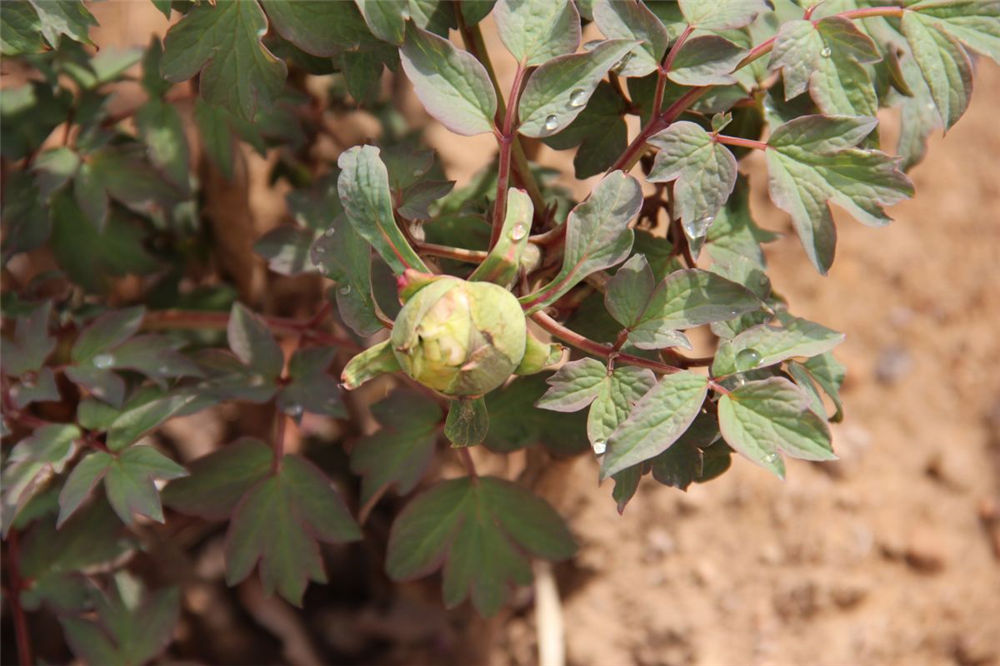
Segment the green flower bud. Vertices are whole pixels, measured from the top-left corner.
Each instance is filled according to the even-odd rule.
[[[498,387],[514,372],[524,358],[527,332],[525,316],[515,296],[504,288],[488,282],[471,282],[444,275],[431,281],[410,296],[395,322],[390,342],[394,354],[404,372],[421,383],[449,396],[478,396]]]

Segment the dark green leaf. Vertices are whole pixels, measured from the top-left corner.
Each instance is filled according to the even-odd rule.
[[[741,260],[748,261],[762,270],[766,265],[764,255],[760,245],[778,239],[778,234],[758,228],[751,216],[749,202],[749,189],[745,178],[739,178],[732,194],[709,228],[705,248],[715,264],[726,264]]]
[[[118,375],[110,370],[92,366],[88,364],[77,366],[70,366],[65,369],[65,375],[71,381],[87,389],[90,394],[114,407],[120,407],[124,400],[126,387],[123,379]],[[100,354],[94,358],[103,363],[102,357],[110,357],[109,354]]]
[[[28,0],[37,12],[41,25],[41,31],[45,38],[52,47],[58,47],[60,36],[65,35],[78,42],[89,44],[93,43],[89,38],[89,30],[91,26],[98,26],[97,21],[80,0]]]
[[[95,319],[82,330],[72,348],[71,357],[74,362],[79,363],[91,361],[94,366],[100,368],[110,368],[113,364],[113,358],[100,358],[102,352],[108,353],[135,334],[141,325],[145,312],[141,305],[128,308],[108,311]]]
[[[52,225],[47,211],[42,205],[43,199],[36,184],[29,173],[22,171],[11,171],[6,177],[2,214],[3,245],[2,250],[2,260],[4,265],[16,254],[32,250],[42,245],[50,236]]]
[[[343,50],[353,48],[370,39],[364,20],[352,2],[327,2],[272,0],[260,0],[274,29],[286,39],[308,53],[318,56],[334,56]]]
[[[263,321],[244,306],[236,302],[232,308],[227,328],[229,345],[235,355],[246,365],[268,378],[276,378],[283,370],[284,362],[282,350]]]
[[[226,540],[226,580],[231,586],[247,577],[259,561],[262,585],[267,593],[275,591],[293,604],[300,605],[308,581],[327,582],[318,542],[339,543],[357,540],[361,536],[358,527],[327,477],[311,463],[301,457],[290,455],[283,458],[279,470],[255,485],[245,494],[234,510]]]
[[[627,128],[623,116],[626,110],[625,103],[607,82],[602,81],[598,85],[588,104],[572,123],[559,133],[542,139],[547,145],[558,150],[565,150],[580,145],[574,160],[575,173],[578,180],[602,173],[609,168],[624,150],[627,144]]]
[[[47,300],[34,307],[28,314],[17,317],[12,337],[3,336],[3,352],[0,362],[6,375],[14,377],[18,377],[26,373],[36,371],[41,368],[56,346],[56,339],[48,333],[52,302]]]
[[[574,4],[569,0],[499,0],[495,8],[494,15],[501,40],[516,60],[524,66],[540,65],[555,57],[575,52],[579,45],[580,37],[580,19]]]
[[[770,3],[766,0],[715,0],[709,3],[702,0],[679,0],[678,4],[685,19],[692,26],[706,30],[716,31],[731,30],[744,27],[751,23],[757,15],[767,10]]]
[[[652,460],[652,475],[659,483],[684,490],[693,482],[701,479],[704,469],[704,450],[708,449],[719,436],[719,430],[716,417],[711,414],[700,413],[681,437],[665,451]]]
[[[380,39],[397,45],[403,42],[405,29],[405,20],[408,13],[408,2],[404,0],[354,0],[372,33]]]
[[[334,418],[347,418],[348,414],[341,400],[337,381],[327,373],[337,349],[328,347],[310,347],[297,349],[289,361],[289,382],[283,387],[278,395],[277,406],[294,419],[300,420],[303,412],[325,415]]]
[[[122,412],[111,425],[108,431],[107,446],[112,451],[119,451],[137,441],[144,435],[176,414],[195,399],[196,395],[192,393],[169,395],[146,403],[133,409]]]
[[[175,479],[188,475],[186,470],[150,446],[134,446],[122,452],[109,462],[104,478],[105,489],[108,501],[124,523],[131,524],[135,514],[148,517],[160,523],[164,522],[159,492],[153,482],[154,479]]]
[[[589,448],[585,420],[581,414],[562,414],[535,408],[535,404],[546,391],[547,385],[542,375],[534,375],[516,380],[503,388],[487,394],[487,406],[492,419],[485,443],[493,451],[508,452],[540,443],[557,456],[573,455]]]
[[[286,65],[268,51],[260,41],[267,28],[267,18],[257,3],[229,0],[213,4],[203,3],[196,6],[167,32],[164,42],[165,50],[161,66],[165,77],[174,83],[188,80],[201,71],[199,90],[206,102],[222,106],[241,119],[252,120],[260,109],[268,108],[281,93],[286,75]]]
[[[395,520],[389,539],[386,567],[392,579],[403,580],[424,576],[444,564],[443,593],[445,606],[455,607],[469,595],[476,610],[487,616],[495,614],[503,604],[511,584],[527,584],[531,579],[530,563],[523,551],[544,559],[561,560],[571,556],[575,550],[573,539],[559,515],[546,503],[525,489],[507,481],[491,477],[481,477],[477,479],[461,478],[443,482],[415,498]]]
[[[627,258],[635,234],[628,226],[638,213],[642,203],[642,194],[637,181],[619,170],[606,175],[596,186],[587,200],[573,208],[568,217],[563,264],[559,274],[541,290],[520,299],[527,311],[534,312],[551,304],[591,273],[614,265]]]
[[[54,372],[51,368],[45,367],[33,373],[25,373],[19,381],[10,387],[10,396],[16,408],[21,409],[34,402],[55,401],[60,400],[60,393],[56,384]]]
[[[41,21],[37,13],[30,3],[25,0],[18,0],[5,3],[3,11],[0,15],[0,53],[6,56],[14,56],[42,52],[46,47],[41,30]]]
[[[455,400],[451,402],[444,428],[444,434],[454,447],[465,447],[478,445],[484,441],[488,431],[490,421],[485,401],[481,398]]]
[[[248,438],[242,438],[212,453],[197,459],[189,465],[190,476],[171,481],[162,492],[162,500],[168,507],[186,514],[198,516],[208,520],[227,520],[245,493],[269,473],[273,460],[272,448],[259,440]]]
[[[53,475],[61,473],[65,465],[73,456],[76,450],[75,441],[81,434],[80,428],[72,424],[47,424],[37,428],[27,437],[18,442],[7,457],[2,476],[2,521],[4,538],[18,516],[30,500],[46,487]]]
[[[113,456],[101,451],[95,451],[82,458],[74,467],[67,478],[60,493],[59,500],[60,510],[56,525],[58,529],[80,506],[88,497],[107,472],[113,460]]]
[[[644,255],[636,254],[620,267],[606,285],[604,303],[611,316],[626,328],[638,322],[646,307],[656,285],[656,279]]]
[[[269,269],[282,275],[297,275],[315,271],[315,267],[310,259],[310,252],[315,236],[314,232],[294,226],[287,225],[273,229],[262,236],[255,242],[253,248],[256,253],[267,260]]]
[[[736,80],[732,73],[745,55],[746,51],[730,41],[717,35],[702,35],[686,40],[677,52],[668,75],[669,79],[675,83],[685,86],[732,85]]]
[[[402,66],[418,97],[430,114],[453,132],[464,135],[473,135],[492,131],[497,107],[496,95],[484,66],[470,53],[458,49],[444,39],[411,25],[406,30],[406,38],[400,50]]]
[[[606,478],[631,466],[653,458],[668,448],[685,432],[699,412],[706,396],[708,383],[706,378],[686,370],[665,376],[636,402],[627,419],[622,422],[607,441],[607,452],[602,463],[601,477]]]
[[[150,161],[166,175],[179,194],[187,195],[189,188],[189,151],[182,118],[175,105],[151,98],[135,115],[135,121],[141,137],[147,146]]]

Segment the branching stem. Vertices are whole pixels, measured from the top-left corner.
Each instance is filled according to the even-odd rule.
[[[514,126],[516,121],[517,109],[527,70],[522,63],[518,63],[510,94],[509,101],[505,111],[501,130],[498,139],[500,152],[499,156],[497,186],[497,191],[494,206],[490,248],[496,245],[500,237],[506,212],[507,195],[510,181],[511,161],[513,144],[516,138],[514,134]]]

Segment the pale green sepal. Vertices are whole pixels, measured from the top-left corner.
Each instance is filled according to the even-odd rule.
[[[394,372],[401,369],[388,340],[386,340],[371,347],[354,356],[346,365],[341,376],[342,387],[347,390],[352,390],[381,374]]]
[[[526,344],[524,356],[520,363],[514,371],[517,375],[529,375],[549,369],[560,361],[566,348],[558,343],[546,343],[535,338],[529,330],[526,335]]]
[[[481,396],[476,398],[466,398],[452,401],[445,423],[444,433],[454,447],[466,447],[480,444],[485,439],[489,426],[489,418],[485,401]]]

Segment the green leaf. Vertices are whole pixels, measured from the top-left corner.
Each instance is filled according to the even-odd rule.
[[[580,18],[574,4],[569,0],[499,0],[494,9],[494,15],[501,40],[518,62],[527,67],[540,65],[557,56],[575,52],[580,42]]]
[[[700,411],[707,392],[708,380],[687,370],[665,376],[636,402],[627,419],[619,425],[607,442],[607,450],[601,468],[601,479],[606,478],[631,466],[652,458],[664,451],[682,435]]]
[[[42,204],[44,199],[30,173],[23,171],[11,171],[7,177],[4,187],[5,194],[0,215],[3,236],[2,259],[3,266],[16,254],[33,250],[44,244],[51,234],[52,224],[47,210]]]
[[[408,12],[407,0],[354,0],[372,33],[380,39],[397,45],[403,42],[405,29],[405,19]]]
[[[10,387],[10,396],[16,408],[21,409],[34,402],[55,401],[60,401],[60,393],[55,380],[55,374],[51,368],[45,367],[36,372],[23,375],[19,381]]]
[[[759,14],[767,10],[769,3],[765,0],[715,0],[709,3],[702,0],[679,0],[678,3],[685,19],[689,25],[706,30],[715,31],[732,30],[744,27],[751,23]]]
[[[76,464],[68,476],[59,495],[59,502],[60,510],[56,525],[57,529],[74,513],[87,498],[106,473],[114,457],[101,451],[97,451],[87,455]]]
[[[327,582],[318,542],[343,543],[361,538],[359,529],[327,477],[311,463],[299,456],[289,455],[282,458],[280,470],[254,486],[244,495],[234,511],[227,536],[225,549],[228,585],[233,585],[247,577],[259,561],[261,581],[266,593],[276,591],[291,603],[301,606],[302,597],[309,580]]]
[[[670,447],[651,461],[652,473],[655,480],[664,485],[685,490],[691,483],[701,479],[705,470],[705,453],[719,437],[719,430],[716,417],[711,414],[699,413],[686,432]]]
[[[626,147],[628,137],[626,124],[623,116],[626,110],[625,103],[607,82],[601,81],[585,108],[570,125],[557,134],[543,138],[545,144],[557,150],[565,150],[579,146],[574,159],[575,176],[580,180],[602,173],[610,167]]]
[[[532,223],[533,205],[530,198],[523,190],[512,188],[508,191],[507,204],[503,226],[498,241],[468,279],[474,281],[488,281],[508,288],[517,276],[523,252],[527,245]]]
[[[472,135],[493,131],[497,105],[496,94],[484,67],[472,54],[458,49],[445,39],[410,25],[406,30],[405,41],[400,49],[400,56],[403,68],[422,104],[431,115],[453,132],[464,135]]]
[[[256,2],[223,0],[214,4],[204,3],[197,5],[167,31],[164,43],[165,50],[161,65],[164,76],[175,84],[189,79],[200,72],[199,92],[207,102],[222,106],[239,118],[253,120],[259,109],[265,109],[272,105],[283,90],[287,70],[285,64],[266,49],[260,40],[268,28],[267,17]]]
[[[805,116],[791,121],[775,129],[769,139],[766,154],[771,198],[779,208],[790,214],[808,256],[820,272],[826,274],[833,260],[836,232],[828,203],[836,203],[866,224],[880,226],[890,221],[882,209],[913,195],[913,185],[898,168],[896,160],[878,151],[866,151],[853,147],[871,132],[878,121],[873,119],[838,116]]]
[[[150,446],[135,446],[126,450],[110,461],[104,477],[105,490],[109,503],[124,523],[132,524],[134,514],[146,516],[157,522],[164,522],[159,492],[153,482],[153,478],[168,480],[182,477],[188,474],[186,470]]]
[[[547,386],[543,376],[535,375],[515,380],[503,388],[490,392],[486,397],[487,407],[491,416],[490,428],[485,441],[486,447],[497,452],[508,452],[532,446],[540,443],[554,455],[563,457],[576,454],[588,448],[585,418],[578,414],[563,414],[535,408],[535,404],[546,391]]]
[[[371,105],[376,101],[381,91],[381,76],[385,65],[380,53],[373,51],[346,51],[340,55],[341,63],[341,69],[348,91],[359,105]]]
[[[949,2],[943,2],[939,0],[925,0],[908,6],[907,9],[920,17],[923,22],[931,23],[970,48],[1000,63],[1000,3],[995,0],[953,0]]]
[[[64,35],[78,42],[89,44],[93,44],[89,37],[89,30],[91,26],[98,26],[97,21],[80,0],[28,0],[37,13],[40,21],[40,29],[47,42],[54,48],[59,46],[59,37]]]
[[[729,85],[735,83],[736,79],[732,74],[747,52],[732,42],[717,35],[702,35],[686,40],[677,52],[667,76],[674,83],[685,86]]]
[[[263,321],[241,304],[235,303],[232,308],[227,327],[227,335],[230,349],[246,365],[268,378],[277,378],[284,366],[284,357],[280,347]]]
[[[134,335],[141,325],[146,309],[140,305],[128,308],[108,311],[90,322],[81,332],[73,346],[71,354],[72,360],[77,363],[92,361],[96,367],[111,367],[113,359],[95,358],[102,352],[111,351]]]
[[[761,308],[760,300],[751,292],[741,285],[726,279],[712,272],[698,269],[688,269],[673,272],[656,286],[638,318],[627,325],[630,329],[629,342],[642,349],[655,349],[686,343],[685,339],[671,335],[673,331],[729,319]]]
[[[0,100],[0,119],[4,126],[4,139],[0,147],[0,155],[8,159],[19,160],[35,152],[51,134],[54,129],[65,121],[68,112],[73,103],[73,95],[63,88],[55,89],[43,81],[35,81],[15,88],[5,88],[3,96]]]
[[[259,0],[268,17],[273,28],[283,37],[307,53],[323,57],[335,56],[343,50],[356,47],[364,41],[370,40],[367,27],[356,6],[349,2],[326,2],[271,0]]]
[[[507,599],[509,585],[530,583],[531,579],[530,563],[526,554],[557,561],[570,557],[576,551],[573,539],[559,515],[545,502],[520,486],[494,477],[481,477],[476,479],[462,478],[442,482],[415,498],[399,515],[393,525],[389,540],[386,567],[390,577],[396,580],[406,580],[426,575],[443,565],[443,593],[445,606],[453,608],[470,595],[474,607],[486,617],[495,614]]]
[[[766,325],[758,325],[744,331],[732,338],[721,342],[712,365],[712,375],[717,377],[771,366],[793,357],[810,357],[827,352],[844,340],[844,334],[838,332],[801,318],[789,318],[782,328]]]
[[[384,487],[394,484],[399,495],[406,495],[415,488],[433,457],[442,416],[441,410],[435,401],[424,395],[396,388],[388,397],[372,406],[371,411],[381,426],[379,431],[358,441],[351,451],[351,471],[362,476],[360,504],[365,507]]]
[[[603,384],[608,380],[609,372],[604,364],[592,358],[584,358],[574,361],[568,362],[546,380],[549,385],[548,391],[534,404],[541,409],[563,412],[571,412],[578,411],[590,405],[600,392]]]
[[[157,99],[151,99],[135,114],[135,121],[141,137],[147,146],[150,162],[167,176],[179,194],[188,194],[189,190],[190,156],[183,121],[176,106]]]
[[[845,377],[846,368],[831,353],[824,353],[809,358],[803,363],[793,362],[789,363],[789,370],[797,382],[801,386],[808,381],[809,387],[814,382],[820,386],[833,402],[835,407],[835,414],[828,419],[833,422],[840,422],[843,417],[843,407],[839,392]]]
[[[568,217],[563,263],[560,273],[541,290],[519,299],[529,313],[539,310],[553,303],[591,273],[614,265],[627,258],[635,234],[628,226],[638,213],[642,203],[642,192],[636,180],[618,170],[607,175],[598,183],[587,200],[573,208]]]
[[[36,306],[27,314],[16,318],[13,337],[3,336],[3,352],[0,362],[6,375],[16,377],[39,370],[56,347],[56,338],[50,335],[48,329],[52,306],[52,301],[46,300]]]
[[[269,269],[281,275],[292,276],[315,272],[316,268],[310,258],[310,251],[315,239],[315,232],[295,226],[285,225],[273,229],[262,236],[253,244],[253,251],[267,260]]]
[[[747,383],[721,398],[718,405],[719,425],[725,441],[743,456],[783,478],[785,469],[780,453],[807,460],[836,460],[830,445],[830,434],[825,421],[810,410],[808,396],[788,380],[780,377]]]
[[[606,285],[604,301],[606,309],[616,321],[626,328],[638,322],[643,313],[656,286],[655,276],[644,255],[636,254],[620,267]]]
[[[199,98],[195,103],[194,118],[205,151],[211,161],[221,172],[227,180],[232,180],[234,173],[233,167],[235,138],[229,122],[230,117],[222,107],[214,106]]]
[[[278,393],[277,407],[296,420],[300,420],[303,411],[335,418],[347,418],[348,414],[341,400],[337,381],[326,372],[334,360],[337,349],[330,347],[310,347],[297,349],[289,360],[288,373],[290,381]]]
[[[355,146],[342,153],[337,161],[341,171],[338,181],[338,192],[346,214],[353,227],[382,257],[398,275],[408,268],[426,272],[430,271],[407,242],[395,222],[387,170],[379,155],[379,149],[372,146]]]
[[[635,0],[595,0],[593,7],[593,19],[602,33],[609,39],[626,39],[642,42],[631,50],[631,56],[618,74],[623,77],[642,77],[656,71],[663,58],[670,40],[669,34],[658,17],[649,10],[646,5]]]
[[[53,476],[62,472],[66,464],[73,456],[76,449],[75,442],[81,435],[80,429],[72,424],[47,424],[37,428],[27,437],[18,442],[7,456],[2,476],[2,522],[4,539],[18,516],[30,500],[46,487]]]
[[[46,46],[41,33],[41,20],[32,5],[24,0],[5,3],[4,10],[0,15],[0,53],[7,56],[38,53],[45,50]]]
[[[137,441],[144,435],[172,417],[198,397],[193,393],[183,394],[169,395],[162,398],[150,401],[135,408],[122,412],[114,421],[108,430],[107,445],[111,451],[119,451]]]
[[[737,176],[737,162],[731,151],[725,146],[715,141],[713,136],[694,123],[683,121],[673,123],[670,127],[650,138],[649,143],[659,150],[648,178],[650,182],[663,182],[676,181],[674,187],[674,201],[685,232],[690,240],[703,238],[734,189]]]
[[[518,108],[519,132],[526,136],[536,138],[549,136],[565,128],[581,113],[603,77],[634,46],[634,42],[627,40],[608,40],[585,53],[558,56],[537,68],[530,76],[521,96]]]
[[[789,100],[808,90],[812,98],[823,113],[859,116],[874,116],[878,107],[878,101],[871,77],[864,65],[879,61],[881,57],[873,41],[850,20],[839,16],[821,18],[816,24],[809,20],[797,20],[784,23],[778,32],[769,68],[781,68],[784,83],[785,99]]]
[[[749,188],[745,178],[738,178],[734,191],[709,228],[706,239],[705,249],[715,264],[729,264],[740,261],[748,261],[756,267],[763,269],[766,265],[763,251],[759,245],[778,239],[779,235],[762,229],[755,224],[751,216],[749,201]]]
[[[118,586],[109,596],[95,595],[96,619],[86,619],[77,616],[63,615],[59,617],[66,639],[75,655],[90,664],[119,664],[128,666],[145,664],[163,651],[171,640],[180,615],[180,589],[168,588],[138,597],[138,590],[122,589],[120,573]]]
[[[478,445],[485,440],[489,427],[490,420],[486,404],[482,397],[477,398],[453,400],[450,404],[444,428],[444,434],[452,444],[453,447],[465,447]]]
[[[257,439],[245,437],[197,459],[189,465],[190,476],[177,479],[168,484],[161,494],[163,503],[175,510],[209,520],[227,520],[242,497],[249,489],[267,476],[271,469],[273,458],[272,448]]]
[[[615,501],[619,515],[622,515],[627,505],[637,491],[643,472],[642,465],[635,465],[613,475],[614,487],[612,493],[612,497]]]
[[[967,108],[971,98],[973,81],[971,60],[960,43],[945,31],[943,26],[917,12],[905,11],[902,18],[901,29],[908,42],[915,60],[930,90],[933,99],[946,129],[954,125]]]
[[[66,377],[71,381],[87,389],[91,395],[115,407],[120,407],[123,402],[126,387],[123,379],[112,371],[88,365],[66,367],[65,372]],[[96,357],[100,363],[102,357],[113,358],[108,353]]]

